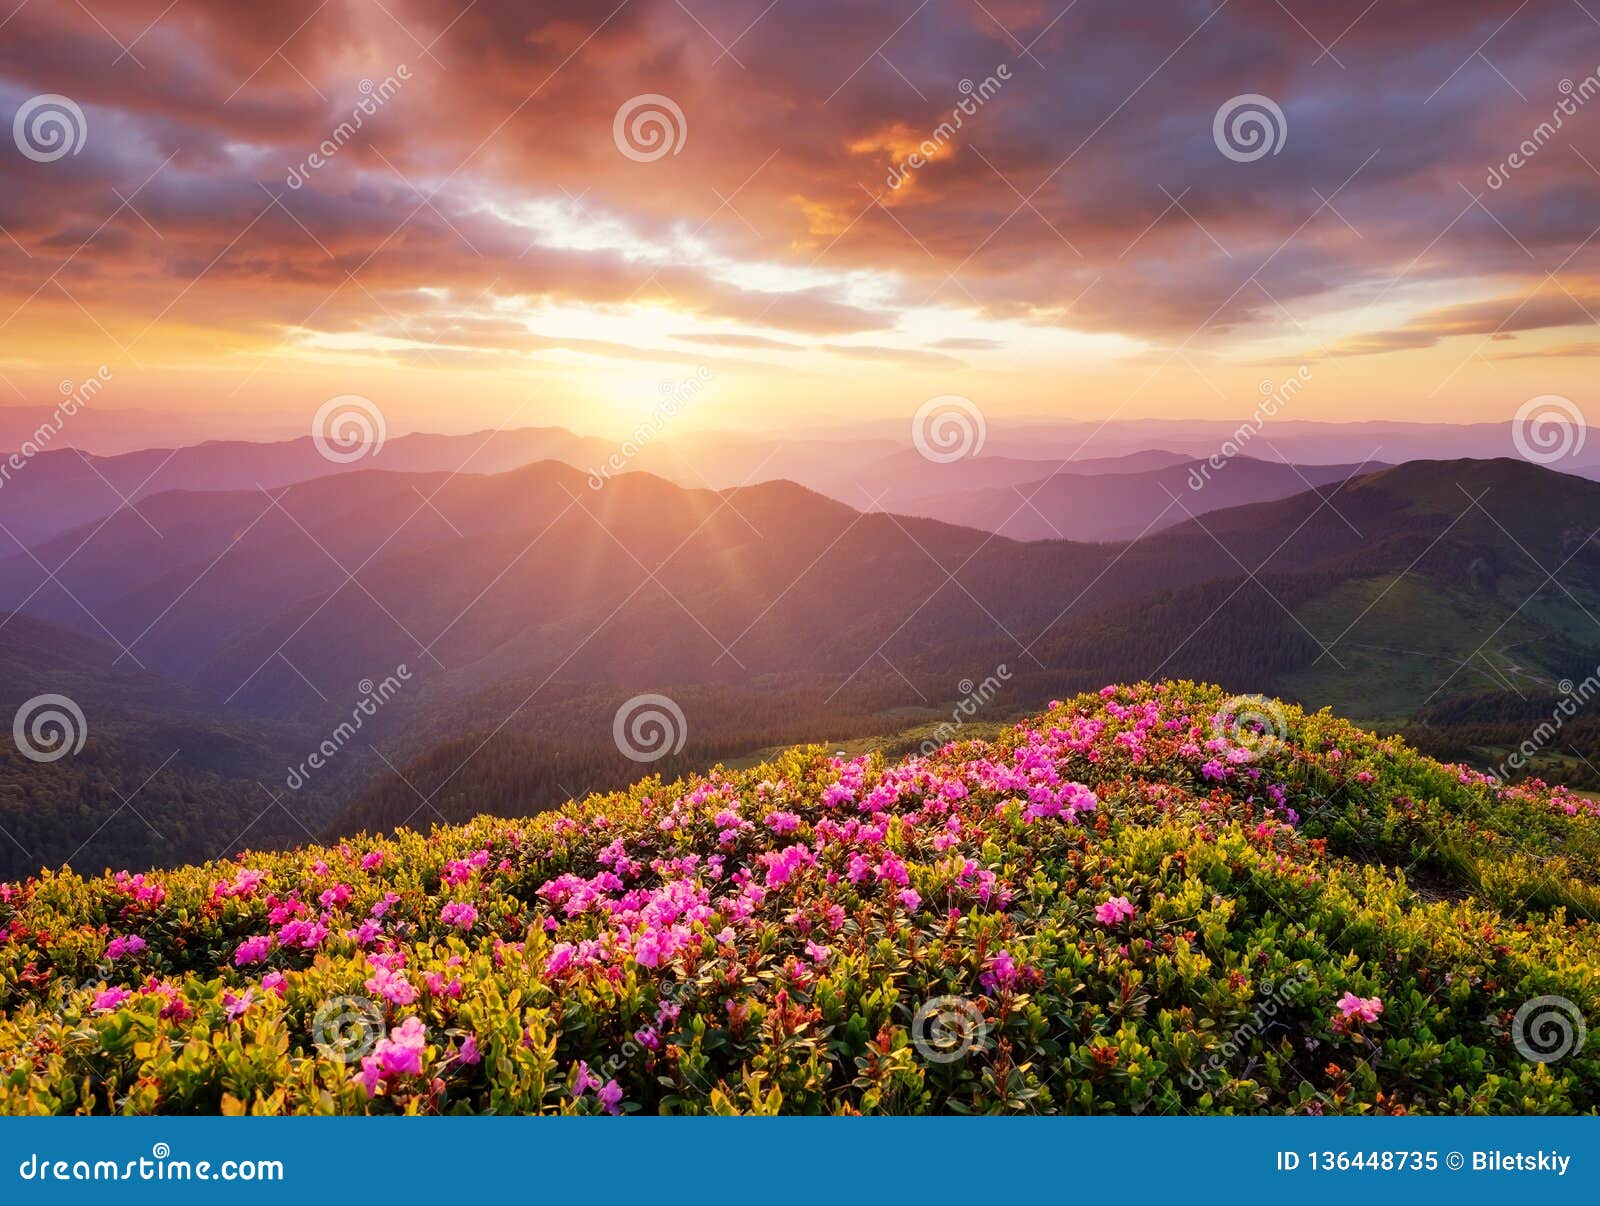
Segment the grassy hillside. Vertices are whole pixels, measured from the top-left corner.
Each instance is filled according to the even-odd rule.
[[[1600,807],[1557,788],[1499,785],[1333,719],[1181,682],[1087,694],[995,736],[890,764],[811,749],[669,785],[653,780],[519,823],[500,819],[138,876],[85,879],[67,871],[0,887],[0,1110],[8,1112],[1298,1112],[1594,1112],[1600,1105],[1600,1060],[1560,1010],[1600,1019]]]

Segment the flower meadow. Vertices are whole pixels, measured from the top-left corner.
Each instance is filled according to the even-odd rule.
[[[1600,1022],[1599,809],[1588,800],[1534,781],[1507,788],[1476,772],[1434,762],[1328,715],[1258,701],[1248,714],[1214,687],[1167,683],[1114,687],[1059,704],[1000,735],[893,762],[801,748],[747,772],[718,769],[671,785],[653,779],[519,822],[497,819],[163,871],[83,877],[67,869],[0,886],[0,1111],[8,1113],[1147,1113],[1573,1113],[1600,1106],[1600,1054],[1573,1035],[1556,1058],[1530,1058],[1516,1032],[1525,1002],[1559,996]]]

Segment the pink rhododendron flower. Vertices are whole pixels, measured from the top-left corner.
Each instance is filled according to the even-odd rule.
[[[237,872],[234,880],[231,884],[220,881],[214,884],[212,894],[213,898],[225,898],[229,897],[248,898],[254,894],[265,877],[265,872],[253,869],[242,868]]]
[[[885,856],[879,863],[875,869],[875,873],[880,880],[892,883],[902,888],[908,885],[909,877],[904,862],[894,855],[890,854]]]
[[[415,986],[410,983],[403,971],[394,971],[384,965],[377,969],[374,976],[365,980],[365,987],[371,992],[381,996],[391,1003],[402,1006],[412,1004],[418,995]]]
[[[477,910],[472,904],[463,902],[449,902],[441,909],[440,919],[443,924],[453,926],[463,931],[470,930],[477,920]]]
[[[619,1113],[619,1107],[623,1097],[623,1091],[615,1080],[610,1080],[596,1092],[596,1096],[608,1114],[615,1116]]]
[[[106,956],[113,961],[129,955],[135,955],[146,949],[147,943],[143,938],[137,935],[115,937],[108,945],[106,949]]]
[[[1361,998],[1347,991],[1336,1004],[1346,1019],[1356,1017],[1365,1022],[1376,1022],[1383,1009],[1383,1003],[1379,997]]]
[[[248,1011],[254,1000],[255,987],[251,986],[242,996],[236,995],[231,991],[225,990],[223,996],[223,1002],[225,1013],[229,1020],[235,1020]]]
[[[571,1092],[574,1097],[581,1097],[592,1089],[600,1087],[602,1082],[592,1074],[586,1061],[579,1061]]]
[[[144,873],[132,875],[125,871],[119,871],[112,879],[118,891],[141,904],[155,906],[161,904],[167,895],[164,887],[147,879]],[[11,885],[0,885],[0,899],[9,901]]]
[[[461,1043],[457,1056],[457,1062],[467,1066],[477,1066],[481,1061],[481,1054],[478,1047],[475,1036],[468,1035]]]
[[[459,999],[463,991],[463,985],[459,976],[453,977],[447,982],[440,973],[430,971],[424,974],[424,978],[430,992],[436,996],[446,996]]]
[[[994,956],[987,971],[980,976],[980,982],[986,990],[991,992],[1008,988],[1015,983],[1018,976],[1018,969],[1014,959],[1008,951],[1003,950]]]
[[[1115,925],[1124,919],[1133,917],[1137,910],[1124,895],[1108,899],[1096,907],[1095,916],[1100,923],[1106,925]]]
[[[344,905],[350,899],[352,890],[348,884],[340,883],[323,891],[319,896],[319,900],[323,908],[332,909]]]
[[[268,935],[257,935],[246,939],[237,946],[233,960],[236,967],[243,967],[260,962],[266,958],[272,948],[272,938]]]
[[[120,987],[111,987],[100,992],[93,998],[92,1007],[97,1012],[107,1012],[115,1010],[132,995],[127,989]]]
[[[414,1016],[408,1018],[398,1027],[391,1029],[387,1037],[380,1039],[372,1053],[362,1059],[362,1070],[358,1077],[369,1097],[376,1096],[380,1082],[387,1083],[400,1076],[420,1075],[423,1069],[422,1058],[425,1042],[425,1028],[420,1020]]]
[[[274,971],[264,976],[261,981],[261,986],[264,990],[276,993],[280,998],[286,996],[286,976],[280,971]]]
[[[161,999],[163,1003],[158,1016],[164,1020],[186,1021],[194,1017],[194,1012],[183,999],[177,986],[167,982],[151,979],[144,987],[144,991]]]
[[[572,965],[576,948],[570,943],[559,943],[552,950],[545,967],[545,975],[549,977],[558,975]]]

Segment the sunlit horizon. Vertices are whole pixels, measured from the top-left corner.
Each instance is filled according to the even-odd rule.
[[[1163,13],[1140,35],[1116,12],[1047,13],[1021,1],[940,13],[839,11],[831,35],[801,10],[625,4],[603,20],[426,5],[287,7],[240,29],[224,7],[127,5],[99,20],[80,7],[24,5],[6,21],[0,95],[8,114],[57,95],[72,104],[73,142],[0,155],[0,406],[41,406],[104,364],[116,377],[97,407],[192,416],[209,436],[286,437],[330,395],[371,397],[398,431],[463,431],[544,424],[618,438],[651,410],[662,381],[711,374],[683,428],[752,430],[782,415],[813,424],[906,416],[933,395],[968,396],[993,419],[1243,418],[1266,382],[1308,365],[1313,379],[1291,417],[1310,420],[1506,421],[1528,397],[1555,393],[1585,404],[1595,359],[1592,236],[1580,217],[1600,189],[1600,123],[1581,108],[1596,56],[1535,10],[1499,25],[1486,52],[1463,58],[1426,23],[1341,22],[1313,33],[1270,6]],[[1218,151],[1227,106],[1266,90],[1278,116],[1271,151]],[[1127,74],[1088,48],[1149,41],[1149,63]],[[827,54],[839,42],[890,40],[864,63]],[[1246,41],[1259,51],[1236,63],[1225,48]],[[1572,110],[1549,136],[1541,130],[1562,103]]]

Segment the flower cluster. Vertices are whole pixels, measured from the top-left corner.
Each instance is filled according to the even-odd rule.
[[[59,870],[0,889],[0,1112],[798,1112],[1049,1111],[1238,1112],[1565,1111],[1596,1108],[1600,1062],[1585,1050],[1556,1065],[1530,1066],[1507,1036],[1518,1005],[1536,995],[1563,995],[1596,1017],[1600,940],[1584,918],[1600,911],[1596,805],[1535,782],[1507,788],[1463,768],[1440,765],[1327,716],[1284,707],[1280,739],[1244,747],[1217,732],[1222,691],[1179,683],[1115,687],[1060,704],[990,741],[967,741],[894,762],[801,748],[750,771],[716,770],[674,785],[652,780],[518,823],[497,819],[195,867],[87,879]],[[932,1058],[916,1040],[928,1002],[954,1003],[979,1037],[959,1059]],[[1290,984],[1268,1025],[1258,1015],[1263,986]]]

